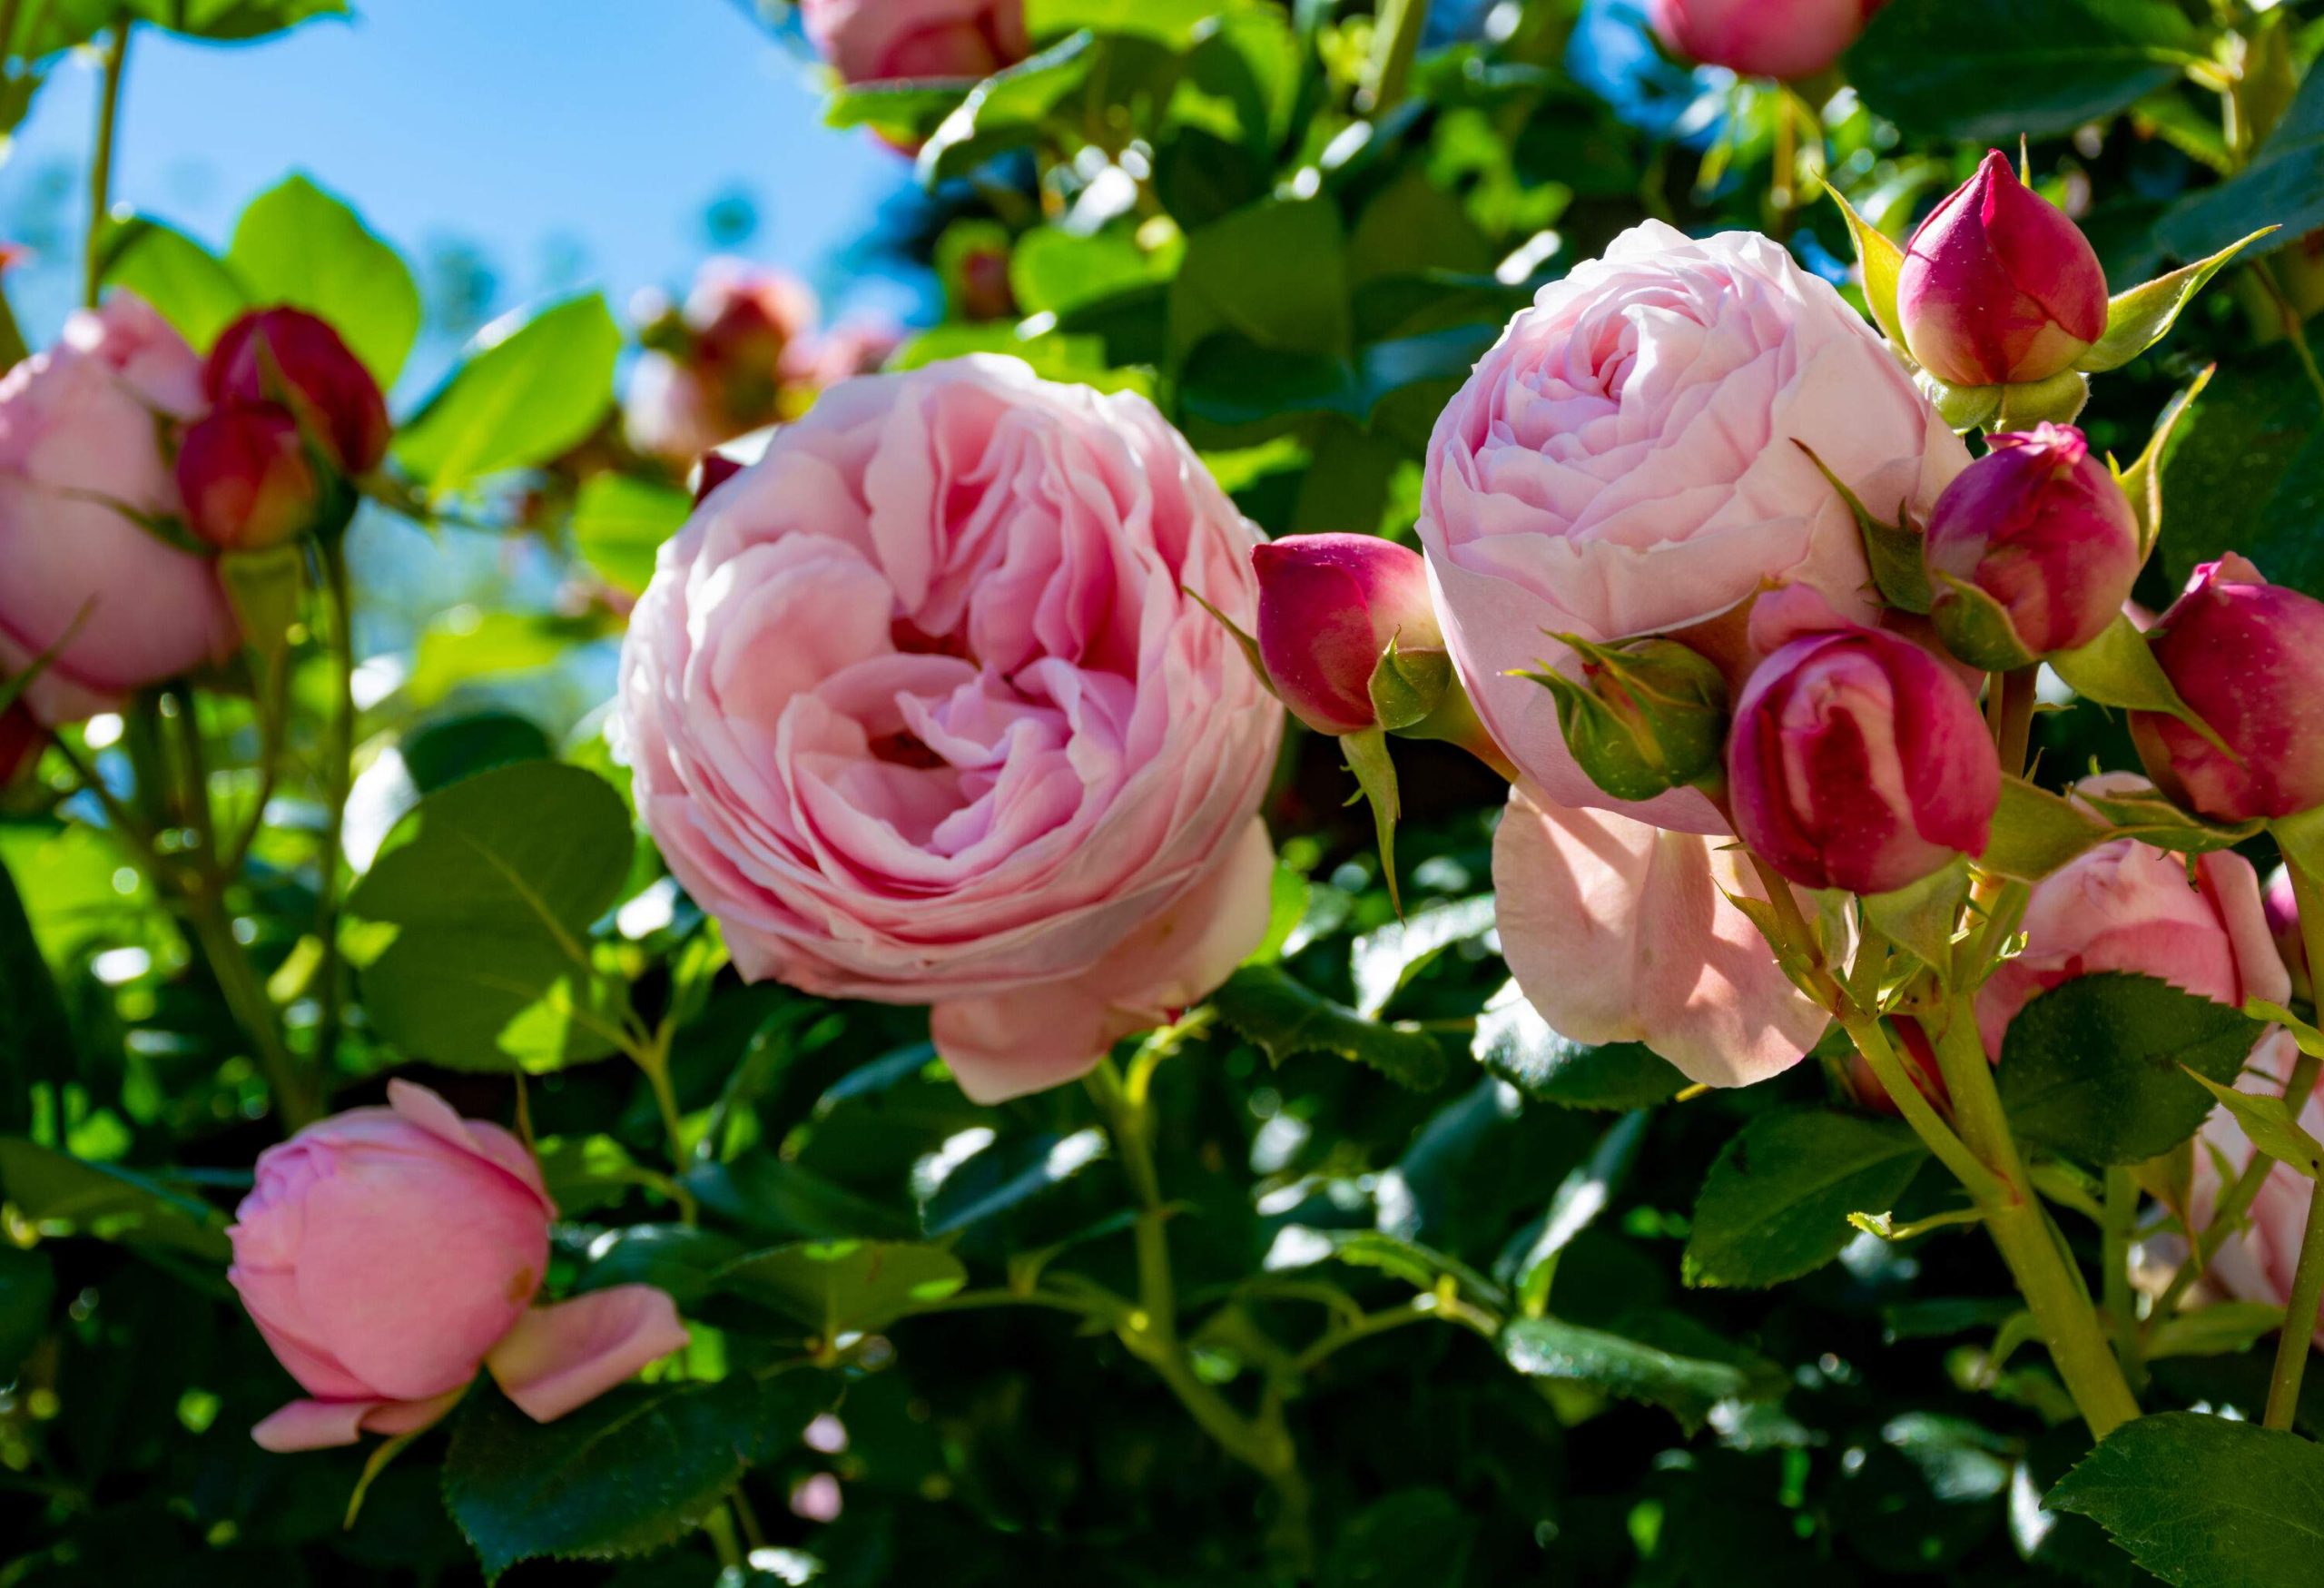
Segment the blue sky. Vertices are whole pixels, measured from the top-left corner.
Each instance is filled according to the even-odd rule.
[[[243,200],[298,167],[352,202],[419,266],[457,240],[479,246],[499,284],[494,309],[576,282],[606,286],[618,310],[642,286],[680,286],[709,245],[703,212],[724,196],[746,195],[759,223],[739,252],[803,269],[828,298],[897,305],[896,291],[840,279],[832,257],[869,227],[878,201],[909,178],[902,160],[862,136],[824,129],[812,62],[769,37],[733,0],[357,0],[351,21],[320,21],[256,46],[208,47],[143,29],[133,50],[116,166],[114,198],[222,242]],[[64,228],[63,244],[9,286],[28,334],[42,339],[69,304],[78,232],[97,75],[86,60],[61,64],[0,169],[0,232],[20,237],[41,216]]]

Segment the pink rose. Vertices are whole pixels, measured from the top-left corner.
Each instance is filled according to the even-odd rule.
[[[1024,58],[1029,52],[1022,0],[801,0],[802,16],[810,42],[848,84],[861,84],[918,79],[980,78]]]
[[[2310,1198],[2318,1185],[2290,1165],[2272,1163],[2249,1210],[2243,1228],[2222,1243],[2204,1273],[2207,1286],[2242,1299],[2287,1307],[2304,1238]],[[2220,1106],[2208,1118],[2194,1152],[2190,1211],[2196,1229],[2209,1226],[2223,1186],[2240,1175],[2255,1149],[2229,1110]],[[2274,1032],[2260,1044],[2239,1085],[2241,1090],[2280,1097],[2298,1054],[2288,1033]],[[2299,1123],[2310,1134],[2324,1139],[2324,1094],[2312,1092],[2301,1106]],[[2309,1320],[2316,1344],[2324,1346],[2324,1317]],[[2176,1254],[2184,1252],[2184,1241],[2170,1242]]]
[[[546,1271],[552,1207],[532,1154],[498,1125],[461,1119],[440,1096],[424,1087],[391,1080],[387,1107],[356,1109],[320,1121],[260,1156],[254,1189],[238,1208],[229,1278],[279,1361],[314,1398],[290,1402],[252,1430],[262,1447],[285,1452],[354,1443],[362,1432],[399,1435],[427,1426],[448,1411],[483,1365],[512,1401],[537,1421],[552,1421],[633,1376],[642,1366],[684,1346],[687,1336],[667,1295],[646,1286],[619,1286],[538,1309],[529,1307]]]
[[[1278,745],[1282,716],[1233,639],[1187,590],[1248,629],[1256,606],[1249,554],[1258,537],[1146,400],[1041,381],[1018,360],[982,356],[841,384],[773,439],[763,459],[716,488],[664,550],[625,647],[619,715],[641,814],[681,883],[716,918],[742,973],[832,996],[933,1005],[933,1038],[971,1096],[987,1101],[1039,1090],[1084,1073],[1116,1040],[1213,989],[1263,935],[1272,862],[1256,812]]]
[[[2253,998],[2281,1003],[2290,996],[2290,977],[2276,950],[2253,866],[2230,852],[2197,856],[2194,882],[2189,881],[2187,858],[2123,838],[2086,853],[2034,885],[2024,920],[2024,951],[2001,965],[1977,995],[1978,1026],[1989,1055],[1998,1059],[2006,1030],[2020,1010],[2036,995],[2080,975],[2125,972],[2159,978],[2199,996],[2236,1007]]]
[[[1835,64],[1886,0],[1648,0],[1648,16],[1656,34],[1672,53],[1709,64],[1723,66],[1740,74],[1790,79],[1809,76]]]
[[[1872,621],[1871,578],[1850,509],[1793,440],[1805,442],[1876,511],[1927,508],[1968,458],[1881,340],[1827,285],[1801,271],[1777,243],[1748,232],[1694,241],[1657,222],[1619,237],[1603,258],[1548,286],[1514,321],[1439,420],[1429,448],[1421,528],[1448,644],[1475,706],[1494,739],[1552,801],[1582,806],[1610,804],[1566,752],[1552,692],[1512,673],[1550,664],[1573,676],[1574,658],[1549,635],[1570,632],[1598,643],[1689,627],[1729,612],[1770,583],[1812,585],[1844,616]],[[1623,809],[1663,825],[1717,833],[1724,824],[1701,793],[1685,788]]]
[[[54,724],[106,710],[129,692],[229,656],[239,635],[212,559],[173,547],[130,515],[175,519],[182,508],[165,441],[174,426],[202,409],[200,362],[191,348],[142,300],[116,291],[102,310],[74,314],[58,346],[27,359],[0,380],[0,674],[18,674],[70,633],[73,637],[30,687],[26,699],[36,715]]]
[[[1612,811],[1557,808],[1520,786],[1513,791],[1494,843],[1493,868],[1502,952],[1521,988],[1553,1030],[1576,1042],[1641,1041],[1698,1082],[1717,1086],[1749,1085],[1797,1063],[1830,1023],[1827,1015],[1788,981],[1762,935],[1728,895],[1767,897],[1756,874],[1735,848],[1696,834],[1661,830]]]

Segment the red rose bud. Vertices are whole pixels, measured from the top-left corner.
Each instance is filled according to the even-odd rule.
[[[323,487],[310,459],[298,420],[281,405],[264,403],[220,409],[188,429],[181,444],[175,471],[188,527],[202,540],[225,551],[251,551],[275,547],[315,528],[321,518]]]
[[[2006,156],[1994,150],[1970,181],[1943,202],[1913,233],[1898,280],[1897,309],[1909,351],[1933,376],[1955,388],[2032,383],[2063,375],[2105,330],[2108,310],[2107,282],[2093,250],[2072,219],[2022,184]]]
[[[2314,991],[2296,894],[2288,868],[2280,866],[2270,877],[2262,899],[2264,913],[2280,958],[2290,973],[2294,997],[2312,1003]]]
[[[1923,547],[1935,600],[1932,616],[1951,653],[1975,666],[2000,671],[2095,640],[2120,613],[2143,561],[2138,525],[2128,499],[2105,466],[2090,456],[2084,435],[2073,427],[2043,424],[2032,432],[1992,436],[1989,452],[1953,479],[1935,503]],[[1995,637],[1973,616],[1973,609],[1997,615],[2007,632]],[[1963,586],[1984,593],[1991,607],[1965,598]]]
[[[2171,801],[2201,815],[2230,823],[2288,816],[2324,803],[2324,602],[2266,582],[2250,562],[2233,554],[2198,568],[2183,594],[2148,634],[2151,650],[2185,704],[2234,754],[2230,755],[2175,717],[2157,713],[2132,713],[2131,731],[2148,774]]]
[[[1306,726],[1338,736],[1379,726],[1405,727],[1433,707],[1450,676],[1422,556],[1406,547],[1363,534],[1317,534],[1293,537],[1256,546],[1252,555],[1260,591],[1256,636],[1262,659],[1284,703]],[[1392,666],[1383,683],[1409,698],[1387,723],[1374,703],[1374,679],[1392,642],[1408,665]]]
[[[281,307],[248,312],[227,328],[211,352],[204,370],[204,387],[212,402],[221,406],[278,402],[287,407],[337,467],[349,475],[365,475],[379,466],[387,450],[391,430],[384,398],[371,374],[327,322],[303,311]]]
[[[1582,682],[1577,683],[1550,667],[1525,676],[1551,689],[1556,697],[1561,726],[1573,758],[1601,789],[1620,800],[1641,802],[1699,782],[1718,771],[1728,719],[1726,677],[1716,664],[1676,639],[1657,636],[1605,648],[1571,636],[1560,636],[1581,659]]]
[[[1812,75],[1831,66],[1863,31],[1867,21],[1887,0],[1648,0],[1648,18],[1658,37],[1676,54],[1747,75],[1793,79]]]
[[[969,249],[960,259],[958,293],[961,318],[979,322],[1017,319],[1019,308],[1011,282],[1009,256],[1006,249],[986,246]]]
[[[1780,873],[1801,885],[1872,894],[1896,891],[1936,872],[1959,854],[1982,853],[2001,792],[1998,756],[1974,699],[1940,659],[1886,632],[1846,626],[1793,638],[1760,663],[1743,691],[1728,746],[1729,793],[1738,835]]]

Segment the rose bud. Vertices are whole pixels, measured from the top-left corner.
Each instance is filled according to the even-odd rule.
[[[1813,75],[1835,64],[1886,0],[1648,0],[1648,18],[1658,37],[1675,54],[1747,75],[1794,79]]]
[[[287,406],[313,440],[340,469],[350,476],[367,475],[383,460],[391,433],[385,400],[375,379],[328,322],[302,310],[279,307],[248,312],[227,328],[211,350],[202,379],[211,401],[221,406],[278,402]]]
[[[1959,854],[1982,853],[2001,792],[1998,757],[1974,699],[1942,662],[1916,646],[1886,632],[1846,626],[1789,638],[1755,669],[1738,704],[1728,747],[1729,792],[1738,835],[1781,874],[1805,886],[1872,894],[1896,891],[1938,871]]]
[[[2031,999],[2076,976],[2121,972],[2162,979],[2193,994],[2237,1008],[2253,998],[2281,1003],[2290,993],[2289,979],[2270,936],[2256,873],[2248,862],[2226,851],[2195,856],[2191,881],[2189,857],[2122,838],[2084,853],[2034,886],[2024,922],[2024,948],[1998,967],[1978,993],[1975,1012],[1987,1055],[1998,1060],[2008,1026]]]
[[[801,0],[801,16],[810,43],[849,84],[912,80],[982,78],[1025,57],[1029,53],[1022,0]]]
[[[554,1420],[627,1379],[645,1364],[682,1347],[688,1338],[668,1295],[645,1285],[617,1286],[537,1309],[530,1305],[545,1274],[553,1208],[530,1150],[498,1125],[460,1118],[441,1097],[423,1087],[391,1080],[388,1106],[357,1109],[315,1123],[259,1157],[254,1185],[230,1231],[235,1258],[227,1276],[280,1362],[313,1398],[290,1402],[252,1429],[261,1446],[284,1452],[354,1443],[361,1433],[411,1434],[446,1415],[483,1365],[515,1406],[539,1423]]]
[[[2314,991],[2295,890],[2288,868],[2280,865],[2269,880],[2262,901],[2268,924],[2280,956],[2290,972],[2291,994],[2301,1000],[2313,1002]]]
[[[2128,499],[2105,466],[2092,457],[2080,429],[2044,423],[2030,433],[1993,435],[1989,452],[1954,479],[1938,499],[1926,532],[1923,551],[1935,600],[1931,614],[1951,653],[1975,666],[1999,671],[2094,641],[2119,615],[2143,561],[2138,525]],[[1991,605],[1964,596],[1963,586],[1983,592]],[[1984,618],[1997,619],[2001,632],[1989,634]]]
[[[219,409],[186,430],[175,469],[188,527],[202,539],[224,550],[251,551],[280,545],[315,528],[321,519],[323,487],[310,463],[297,419],[287,408],[271,402]]]
[[[2024,185],[2005,154],[1994,150],[1970,181],[1940,203],[1912,235],[1899,277],[1897,308],[1909,352],[1934,376],[1954,387],[2036,383],[2063,374],[2105,331],[2109,301],[2104,275],[2092,246],[2071,218]]]
[[[1393,669],[1423,696],[1431,681],[1441,696],[1450,667],[1431,667],[1425,658],[1443,658],[1443,646],[1422,557],[1409,548],[1367,535],[1334,533],[1297,536],[1257,545],[1251,553],[1259,589],[1256,636],[1262,657],[1283,701],[1298,719],[1318,733],[1341,736],[1383,725],[1372,694],[1372,681],[1393,639],[1399,657],[1413,657],[1414,665]],[[1433,700],[1415,701],[1423,715]]]
[[[1622,801],[1643,801],[1699,782],[1719,769],[1728,718],[1727,681],[1717,665],[1679,641],[1659,636],[1602,647],[1573,636],[1559,636],[1581,658],[1582,682],[1578,684],[1549,667],[1527,675],[1557,695],[1561,726],[1574,759],[1602,790]]]
[[[2175,803],[2201,815],[2230,823],[2286,816],[2324,804],[2324,602],[2267,582],[2249,561],[2233,554],[2198,568],[2182,596],[2148,633],[2152,652],[2188,707],[2234,753],[2230,755],[2172,715],[2132,712],[2131,732],[2149,776]]]

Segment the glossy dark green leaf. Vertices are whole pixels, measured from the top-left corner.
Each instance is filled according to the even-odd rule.
[[[2278,226],[2283,230],[2254,246],[2264,250],[2283,247],[2324,222],[2324,77],[2310,70],[2286,113],[2240,171],[2225,182],[2188,193],[2165,215],[2159,228],[2162,242],[2181,259],[2194,260],[2210,255],[2263,226]]]
[[[2049,1493],[2047,1505],[2095,1520],[2145,1568],[2175,1588],[2307,1588],[2317,1581],[2319,1559],[2324,1557],[2324,1448],[2296,1435],[2203,1414],[2171,1411],[2119,1426]]]
[[[1689,1284],[1759,1288],[1797,1277],[1830,1261],[1853,1235],[1849,1214],[1888,1212],[1928,1154],[1902,1120],[1876,1119],[1823,1108],[1797,1108],[1760,1115],[1732,1139],[1710,1169],[1696,1203],[1683,1267]]]
[[[1648,1107],[1671,1098],[1687,1084],[1683,1073],[1639,1042],[1593,1045],[1571,1041],[1552,1031],[1512,981],[1497,992],[1480,1016],[1472,1050],[1482,1067],[1531,1098],[1576,1109],[1626,1110]]]
[[[58,1235],[82,1235],[129,1244],[157,1247],[210,1262],[223,1263],[231,1254],[223,1217],[204,1202],[165,1187],[142,1174],[114,1165],[84,1160],[22,1139],[0,1139],[0,1197],[13,1203],[28,1221]]]
[[[1324,1051],[1363,1063],[1404,1086],[1425,1092],[1443,1083],[1448,1070],[1443,1051],[1427,1033],[1410,1024],[1374,1022],[1305,987],[1276,966],[1245,966],[1214,994],[1212,1000],[1227,1023],[1279,1063],[1303,1052]]]
[[[2234,550],[2250,557],[2270,581],[2324,597],[2324,540],[2307,529],[2324,513],[2324,404],[2291,350],[2280,346],[2227,364],[2189,408],[2163,459],[2163,496],[2170,508],[2170,528],[2160,542],[2163,567],[2173,588],[2182,586],[2196,567]]]
[[[1726,1344],[1707,1330],[1677,1314],[1639,1314],[1623,1318],[1616,1330],[1588,1328],[1553,1317],[1517,1319],[1503,1328],[1500,1342],[1504,1361],[1528,1377],[1577,1384],[1623,1398],[1661,1406],[1690,1430],[1699,1426],[1719,1403],[1772,1399],[1782,1393],[1784,1376],[1772,1365]]]
[[[849,1332],[875,1329],[911,1312],[916,1307],[945,1299],[964,1287],[968,1274],[959,1259],[940,1247],[907,1242],[843,1240],[793,1244],[747,1256],[728,1266],[719,1277],[722,1287],[735,1295],[775,1309],[816,1330],[826,1339]]]
[[[1046,1132],[1029,1136],[997,1139],[954,1162],[948,1162],[929,1187],[921,1204],[922,1228],[931,1237],[945,1236],[1005,1214],[1068,1181],[1108,1152],[1105,1132],[1091,1127],[1068,1135]]]

